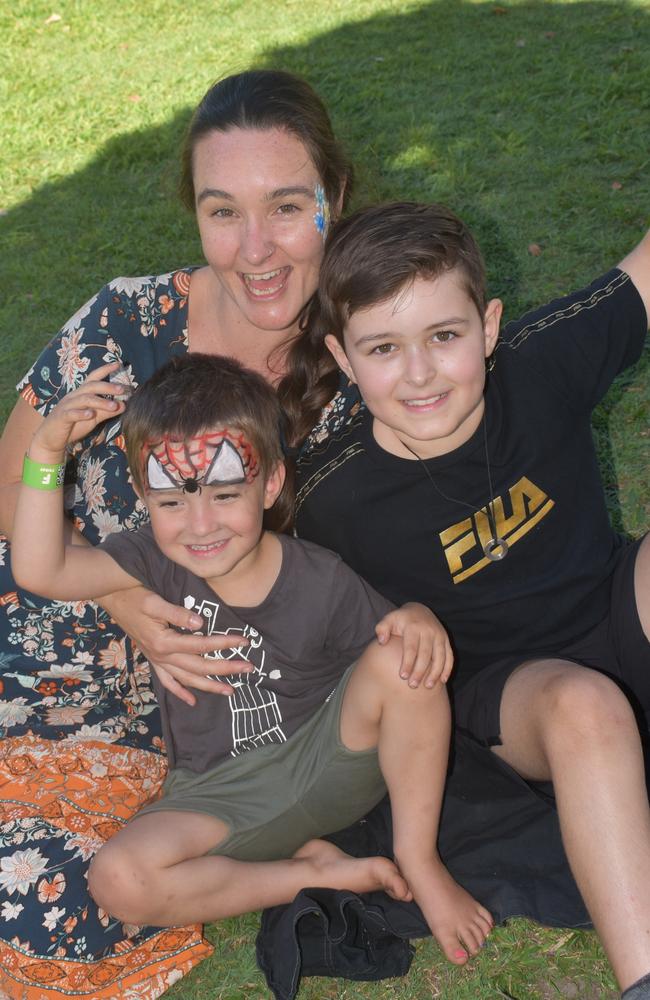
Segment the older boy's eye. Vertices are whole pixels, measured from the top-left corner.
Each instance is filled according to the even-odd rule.
[[[372,354],[385,355],[392,353],[394,349],[394,345],[390,343],[383,343],[385,344],[380,344],[374,347],[371,352]]]
[[[440,330],[435,333],[433,338],[436,342],[441,343],[446,343],[454,339],[455,339],[456,335],[454,331],[450,330]]]

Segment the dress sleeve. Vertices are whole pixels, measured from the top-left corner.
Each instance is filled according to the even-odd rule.
[[[616,376],[639,359],[647,331],[647,319],[643,302],[633,282],[625,272],[614,269],[579,291],[550,303],[507,325],[494,353],[491,366],[497,367],[511,352],[545,379],[558,395],[574,410],[593,409],[603,397]]]
[[[45,417],[61,398],[78,386],[90,371],[106,363],[120,359],[120,350],[113,336],[107,332],[115,327],[110,315],[111,301],[109,286],[105,287],[76,312],[43,350],[34,364],[17,386],[18,393]]]
[[[342,658],[350,662],[358,657],[375,637],[375,626],[388,612],[394,609],[394,605],[380,594],[341,560],[337,559],[329,589],[329,622],[328,633],[331,643],[340,653]]]

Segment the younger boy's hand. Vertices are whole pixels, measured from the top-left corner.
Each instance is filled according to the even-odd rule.
[[[408,681],[410,687],[417,688],[423,681],[426,688],[433,688],[437,682],[447,682],[453,666],[453,652],[445,629],[432,611],[422,604],[409,603],[388,614],[377,624],[375,631],[380,644],[386,643],[391,635],[401,636],[402,640],[402,658],[400,666],[400,677]]]
[[[90,374],[78,388],[69,393],[58,402],[39,427],[30,444],[30,457],[37,461],[58,460],[68,444],[83,438],[100,423],[124,411],[124,403],[112,397],[125,393],[125,385],[109,382],[107,378],[121,367],[119,361],[100,367]]]

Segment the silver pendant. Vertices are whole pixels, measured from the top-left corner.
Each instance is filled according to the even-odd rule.
[[[490,561],[500,561],[504,559],[508,553],[509,549],[508,543],[504,540],[497,536],[497,537],[488,541],[483,547],[484,554]]]

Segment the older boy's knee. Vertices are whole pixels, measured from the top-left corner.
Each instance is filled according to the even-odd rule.
[[[551,677],[544,688],[545,702],[545,729],[549,732],[563,735],[566,739],[581,744],[588,742],[604,742],[610,737],[630,728],[636,728],[634,715],[628,699],[616,683],[606,676],[588,668],[570,669]]]

